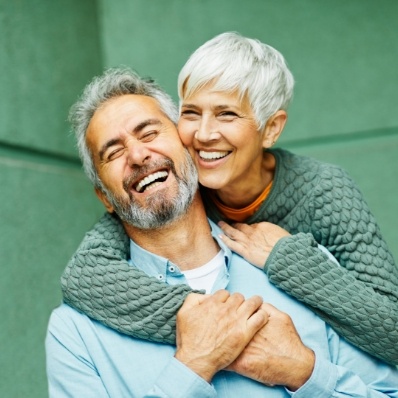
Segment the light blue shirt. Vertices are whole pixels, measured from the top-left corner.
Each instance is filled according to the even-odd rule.
[[[50,397],[102,398],[145,397],[192,398],[223,397],[227,398],[262,397],[328,398],[333,397],[398,397],[398,372],[395,367],[389,366],[360,351],[338,336],[335,331],[303,305],[269,283],[265,273],[249,264],[239,256],[232,253],[217,237],[221,232],[217,226],[211,222],[213,236],[225,252],[225,267],[216,281],[213,291],[225,288],[232,292],[239,292],[248,297],[260,295],[268,302],[290,315],[304,343],[316,353],[316,362],[311,378],[298,391],[291,393],[283,387],[269,387],[234,373],[223,371],[217,373],[210,384],[174,358],[175,346],[139,340],[119,333],[93,320],[64,304],[53,311],[50,319],[46,341],[47,367]],[[135,266],[169,284],[186,283],[185,278],[177,266],[166,259],[147,252],[131,242],[131,255]]]

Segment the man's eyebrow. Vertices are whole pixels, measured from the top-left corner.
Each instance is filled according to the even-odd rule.
[[[161,124],[161,121],[159,119],[155,118],[151,118],[143,121],[136,126],[134,128],[132,131],[135,135],[136,134],[138,133],[146,127],[149,126],[153,125],[157,125]]]
[[[134,127],[132,131],[133,135],[138,133],[146,127],[148,126],[161,124],[160,120],[156,118],[151,118],[143,121]],[[122,142],[122,139],[118,137],[119,138],[114,138],[110,140],[103,144],[99,152],[99,157],[102,162],[105,153],[109,148]]]

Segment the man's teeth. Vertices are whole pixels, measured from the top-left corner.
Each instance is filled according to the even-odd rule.
[[[147,176],[143,179],[136,185],[135,189],[140,193],[147,189],[149,185],[156,181],[157,180],[162,179],[163,182],[168,175],[169,174],[165,171],[159,171]],[[151,186],[154,187],[160,184],[160,182],[158,182],[154,184]]]
[[[224,157],[228,155],[229,152],[225,151],[217,152],[213,152],[199,151],[199,155],[202,159],[209,160],[219,159]]]

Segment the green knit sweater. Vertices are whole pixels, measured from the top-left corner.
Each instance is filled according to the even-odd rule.
[[[280,149],[271,150],[276,159],[276,171],[271,192],[258,211],[246,221],[250,223],[265,221],[274,223],[288,230],[293,235],[279,241],[272,251],[265,265],[265,270],[271,282],[310,307],[349,341],[365,351],[394,364],[398,364],[398,269],[381,235],[377,224],[357,187],[341,168],[296,155]],[[61,280],[65,302],[90,316],[121,332],[138,338],[175,344],[175,316],[185,298],[192,290],[186,285],[169,286],[128,265],[129,240],[118,218],[106,214],[86,236],[66,268]],[[222,217],[203,189],[203,196],[209,217],[217,222]],[[337,259],[342,267],[336,266],[326,255],[317,248],[317,243],[324,245]]]

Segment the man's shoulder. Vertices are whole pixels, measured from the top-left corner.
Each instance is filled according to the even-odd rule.
[[[51,317],[72,318],[76,317],[79,318],[86,318],[87,316],[64,302],[62,302],[59,306],[52,310]]]
[[[75,330],[85,325],[86,326],[91,322],[89,317],[66,304],[67,303],[63,303],[53,310],[50,317],[48,329],[50,333],[63,332],[67,332],[67,330]]]

